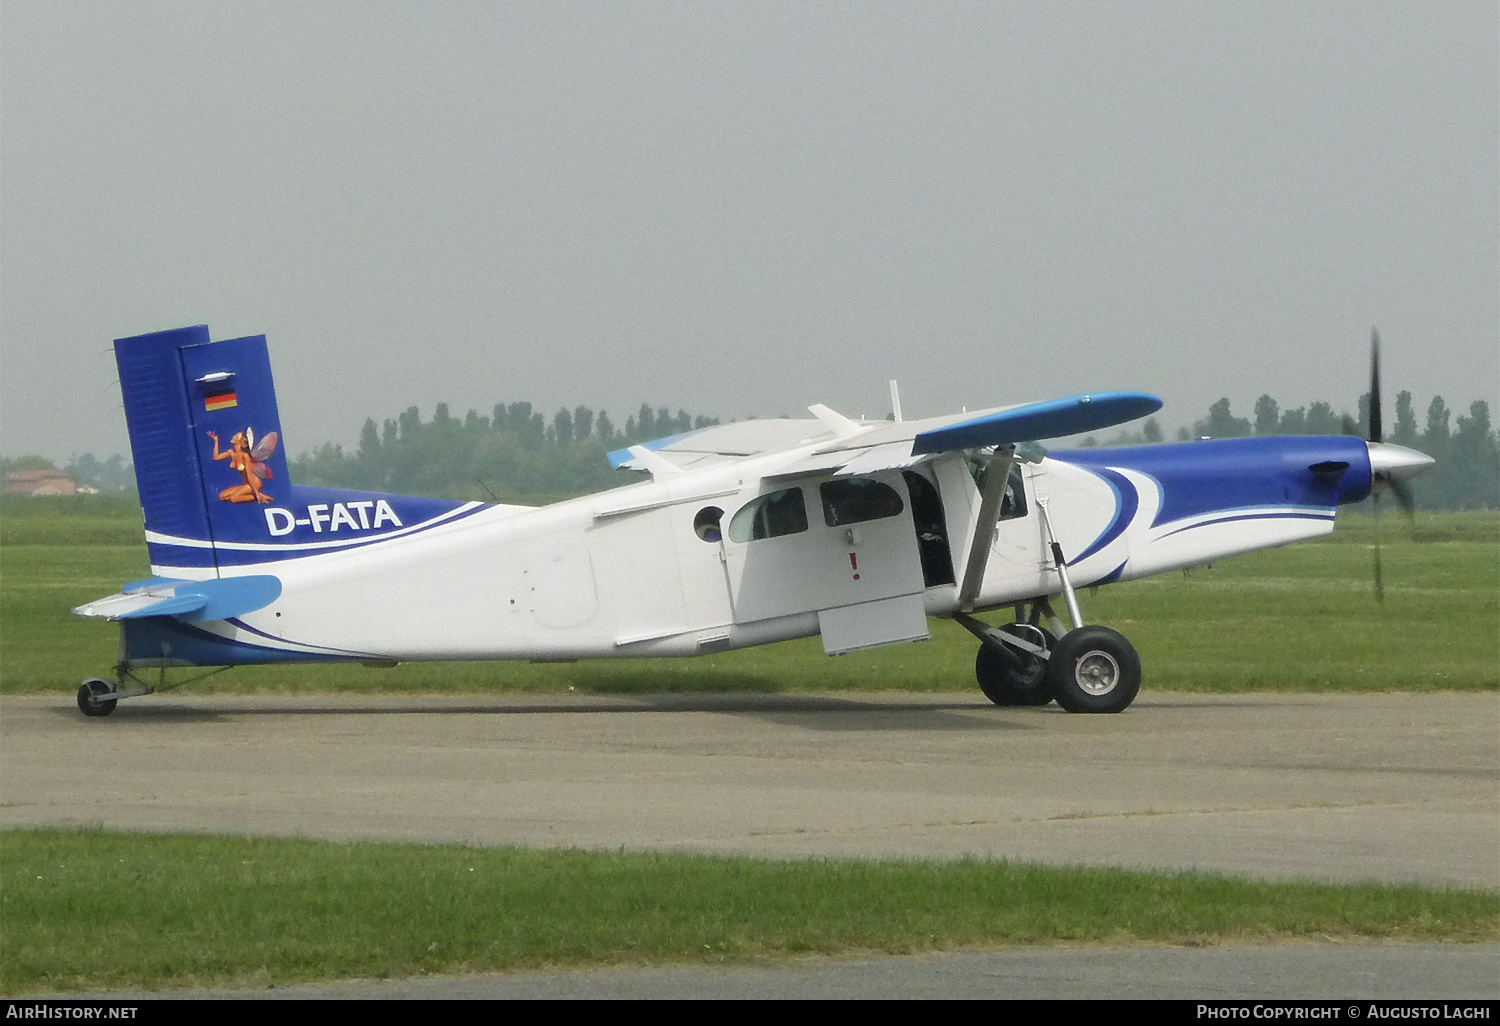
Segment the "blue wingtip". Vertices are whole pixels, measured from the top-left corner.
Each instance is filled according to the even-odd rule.
[[[1146,393],[1124,392],[1105,392],[1088,394],[1034,403],[975,418],[917,435],[913,447],[914,455],[1054,438],[1102,429],[1157,412],[1164,404],[1159,397]]]
[[[640,443],[645,448],[649,450],[657,450],[697,433],[697,429]],[[618,469],[634,457],[627,447],[609,452],[607,456],[613,469]]]

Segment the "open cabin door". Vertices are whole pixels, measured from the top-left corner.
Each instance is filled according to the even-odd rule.
[[[830,655],[929,637],[923,601],[923,573],[910,505],[899,471],[873,475],[792,482],[778,489],[772,481],[731,516],[725,535],[725,556],[735,623],[739,624],[816,611],[825,649]]]

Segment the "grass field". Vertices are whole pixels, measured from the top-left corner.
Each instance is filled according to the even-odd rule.
[[[1373,523],[1367,515],[1348,513],[1330,538],[1236,558],[1209,567],[1083,592],[1084,616],[1124,631],[1143,655],[1146,691],[1500,690],[1500,513],[1419,514],[1411,528],[1398,515],[1382,518],[1385,603],[1372,597]],[[598,693],[665,692],[820,692],[846,690],[962,691],[973,686],[974,640],[951,622],[932,621],[933,640],[828,659],[817,638],[690,660],[634,660],[545,665],[525,663],[409,664],[386,670],[340,665],[241,668],[192,686],[200,692],[334,692],[353,689],[404,692],[552,691],[572,689]],[[117,591],[122,583],[149,575],[137,507],[116,499],[7,500],[0,508],[0,692],[73,692],[84,677],[105,675],[117,656],[114,626],[69,615],[70,607]]]
[[[979,861],[945,864],[830,861],[776,863],[721,857],[482,849],[173,836],[147,837],[91,831],[0,832],[0,990],[10,994],[142,986],[270,985],[317,979],[468,973],[579,964],[711,963],[851,952],[895,953],[1053,943],[1200,944],[1294,939],[1491,941],[1500,935],[1500,905],[1492,892],[1402,887],[1256,883],[1193,875],[1164,876],[1104,869],[1057,869]]]

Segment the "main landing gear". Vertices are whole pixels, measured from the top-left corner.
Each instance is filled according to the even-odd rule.
[[[1017,622],[998,628],[962,613],[954,618],[983,642],[976,657],[976,678],[986,697],[999,706],[1043,706],[1054,700],[1066,711],[1085,713],[1118,713],[1130,705],[1138,693],[1142,678],[1140,658],[1131,644],[1120,632],[1098,625],[1085,625],[1068,632],[1045,598],[1031,602],[1029,615],[1024,606],[1017,606]],[[1052,630],[1039,625],[1045,617]]]
[[[980,688],[993,703],[1004,706],[1041,706],[1054,699],[1066,711],[1081,713],[1119,713],[1130,705],[1139,691],[1142,676],[1139,656],[1129,641],[1117,631],[1099,625],[1084,625],[1061,548],[1053,534],[1045,500],[1037,501],[1050,541],[1051,552],[1074,629],[1068,632],[1045,596],[1016,606],[1017,623],[996,628],[963,613],[954,618],[983,643],[976,658],[976,675]],[[1051,631],[1041,627],[1044,617]]]

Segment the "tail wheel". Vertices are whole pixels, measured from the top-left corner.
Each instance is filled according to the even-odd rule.
[[[1047,662],[1038,656],[1012,648],[1015,661],[1010,660],[987,643],[981,646],[976,657],[975,671],[978,683],[985,696],[998,706],[1044,706],[1054,698],[1047,679]],[[1043,643],[1050,651],[1056,642],[1053,636],[1042,628],[1021,624],[1011,624],[999,629],[1033,643]]]
[[[114,695],[115,689],[109,682],[99,679],[91,679],[84,682],[78,691],[77,698],[78,707],[85,716],[94,717],[108,716],[116,707],[117,699],[108,696]]]
[[[1141,682],[1141,664],[1137,652],[1127,639],[1118,632],[1104,626],[1088,625],[1071,631],[1058,641],[1048,665],[1048,676],[1053,696],[1061,707],[1070,712],[1085,713],[1119,713],[1130,705],[1138,693]]]

